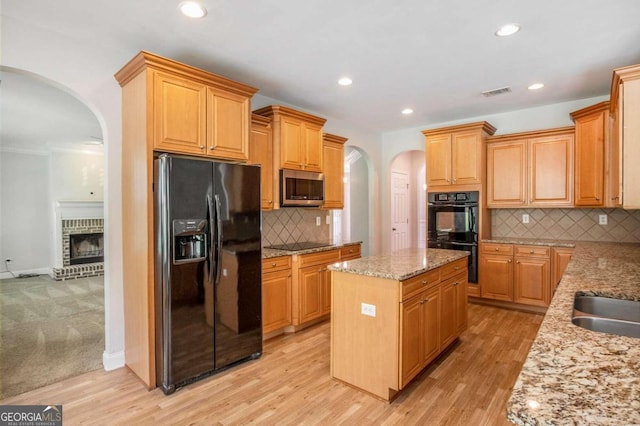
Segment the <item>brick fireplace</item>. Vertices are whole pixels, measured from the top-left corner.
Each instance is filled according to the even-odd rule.
[[[104,275],[104,232],[103,203],[90,201],[57,201],[56,206],[56,212],[54,220],[56,221],[55,262],[51,275],[56,280],[64,280],[84,277]]]

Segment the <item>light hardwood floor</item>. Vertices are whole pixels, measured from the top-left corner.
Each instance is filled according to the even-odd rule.
[[[331,379],[329,375],[329,323],[324,323],[292,335],[277,337],[266,342],[262,358],[188,386],[169,396],[164,396],[158,388],[150,392],[126,367],[111,372],[95,371],[15,397],[3,400],[0,404],[63,404],[64,425],[85,424],[148,424],[161,425],[190,424],[221,425],[250,423],[276,425],[303,424],[316,425],[353,424],[374,425],[438,425],[442,424],[487,425],[507,424],[505,404],[543,317],[539,315],[472,304],[469,308],[469,327],[457,343],[438,360],[424,371],[391,403],[386,403]]]

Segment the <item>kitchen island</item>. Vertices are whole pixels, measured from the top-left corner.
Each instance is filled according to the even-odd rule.
[[[467,325],[467,261],[468,252],[436,249],[405,249],[398,251],[330,265],[332,287],[331,294],[331,376],[389,402],[419,373],[458,338]]]
[[[575,292],[629,300],[640,300],[640,244],[578,242],[573,256],[552,300],[514,388],[507,406],[507,416],[511,422],[522,425],[581,424],[597,425],[640,424],[640,339],[591,331],[577,326],[571,322]]]

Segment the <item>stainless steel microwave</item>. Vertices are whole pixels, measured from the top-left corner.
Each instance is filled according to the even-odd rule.
[[[280,171],[280,205],[285,207],[292,206],[321,206],[324,202],[324,175],[320,173],[282,169]]]

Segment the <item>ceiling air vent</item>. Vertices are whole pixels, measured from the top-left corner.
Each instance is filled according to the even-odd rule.
[[[506,93],[510,93],[512,88],[508,87],[503,87],[505,88],[501,88],[488,91],[482,92],[482,95],[486,97],[490,97],[500,95]]]

